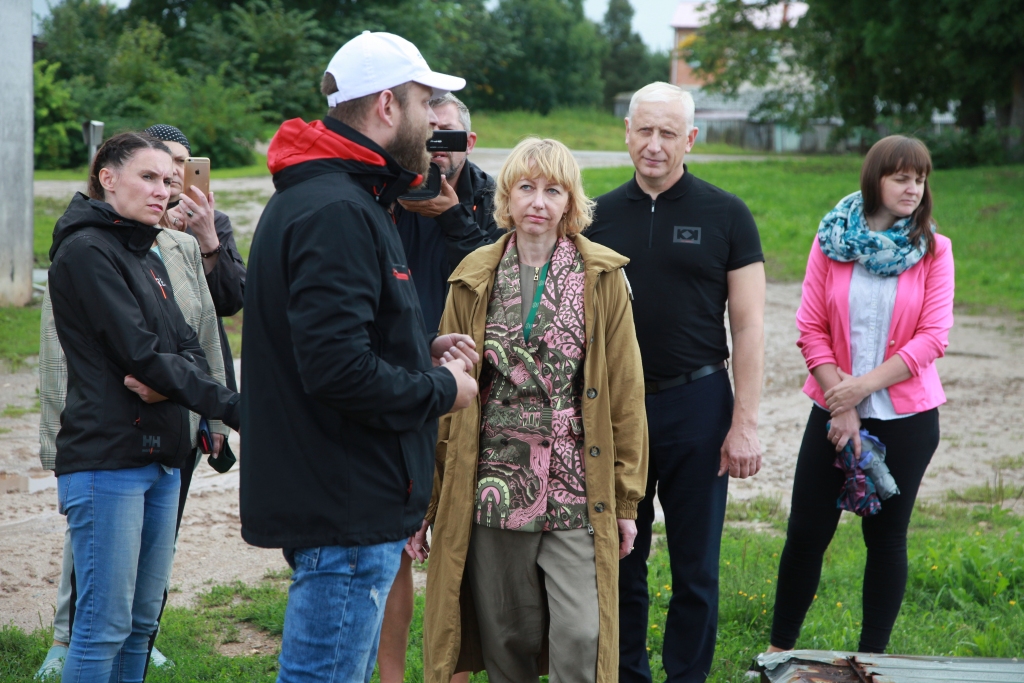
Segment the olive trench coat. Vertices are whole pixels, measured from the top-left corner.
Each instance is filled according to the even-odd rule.
[[[648,464],[648,445],[642,364],[633,321],[629,283],[622,269],[628,259],[579,235],[573,239],[585,265],[584,306],[586,345],[583,405],[585,480],[590,522],[594,531],[599,611],[598,683],[612,683],[618,679],[618,589],[619,539],[617,518],[636,519],[637,505],[645,493]],[[424,677],[430,683],[448,683],[455,672],[484,670],[475,610],[464,570],[472,530],[478,465],[481,410],[479,398],[465,410],[444,416],[440,423],[433,494],[426,519],[434,525],[427,580],[424,626]],[[494,244],[480,248],[465,258],[449,279],[450,289],[440,328],[441,334],[457,332],[472,335],[478,349],[483,349],[486,314],[497,269],[511,235],[505,235]],[[472,373],[479,380],[480,365]]]

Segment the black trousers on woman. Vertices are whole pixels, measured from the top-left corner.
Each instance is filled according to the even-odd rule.
[[[883,502],[880,513],[862,519],[862,531],[867,550],[862,597],[863,605],[862,629],[858,652],[884,653],[903,600],[907,578],[907,530],[920,483],[939,442],[938,412],[936,408],[913,416],[896,420],[864,419],[861,425],[886,446],[886,463],[902,493]],[[783,649],[793,648],[819,583],[823,556],[832,539],[841,515],[836,503],[845,478],[842,471],[834,466],[836,447],[827,439],[828,412],[816,406],[811,410],[798,457],[786,543],[781,557],[770,644]]]

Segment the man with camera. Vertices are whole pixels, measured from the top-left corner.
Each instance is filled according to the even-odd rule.
[[[432,97],[466,85],[463,79],[433,72],[413,44],[393,34],[364,32],[344,45],[333,57],[320,84],[330,110],[322,122],[285,121],[269,146],[268,163],[276,188],[261,217],[252,243],[245,299],[242,428],[245,454],[240,490],[242,537],[254,546],[282,548],[293,571],[281,645],[279,681],[370,681],[385,605],[407,540],[421,528],[432,487],[438,416],[468,406],[476,394],[476,383],[466,370],[480,359],[467,335],[426,336],[415,288],[391,211],[395,199],[422,182],[430,164],[425,146],[436,118],[428,103]]]
[[[431,100],[430,105],[437,119],[430,144],[431,162],[440,170],[440,191],[429,199],[399,199],[395,212],[397,225],[420,302],[427,336],[432,338],[436,334],[447,296],[448,278],[466,255],[480,247],[494,242],[499,233],[493,214],[493,192],[496,181],[467,158],[475,146],[477,135],[471,131],[470,109],[451,92]],[[409,628],[413,617],[413,599],[412,554],[417,554],[421,549],[410,547],[404,555],[387,603],[378,652],[380,683],[400,683],[404,677]],[[422,194],[432,194],[436,191],[425,187]]]
[[[470,109],[453,94],[448,93],[429,102],[437,119],[432,147],[431,162],[440,169],[440,191],[435,197],[424,200],[399,199],[400,208],[396,209],[397,224],[420,300],[428,336],[436,333],[447,295],[447,279],[465,256],[481,246],[494,243],[499,233],[493,214],[493,192],[496,181],[467,159],[476,144],[477,134],[471,131]]]

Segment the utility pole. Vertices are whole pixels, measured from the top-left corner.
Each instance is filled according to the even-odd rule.
[[[32,298],[33,236],[33,137],[34,115],[32,18],[32,3],[27,0],[3,0],[0,4],[0,95],[0,305],[26,305]]]

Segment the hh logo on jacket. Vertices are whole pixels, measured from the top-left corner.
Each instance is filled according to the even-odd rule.
[[[142,445],[143,451],[150,452],[160,449],[161,437],[152,435],[143,435],[142,440]]]

